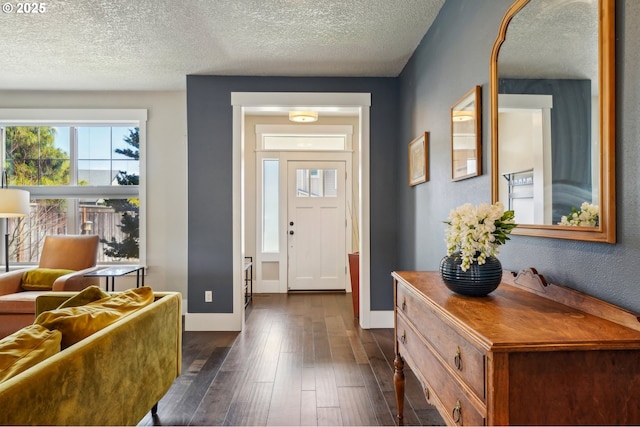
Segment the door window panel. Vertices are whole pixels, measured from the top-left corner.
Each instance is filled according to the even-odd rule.
[[[265,159],[263,162],[263,220],[262,253],[279,253],[279,227],[278,223],[279,213],[279,160]]]
[[[337,197],[337,169],[296,169],[296,197]]]
[[[338,187],[337,178],[337,169],[324,169],[324,197],[337,197],[337,191]]]
[[[309,183],[310,193],[310,197],[323,197],[323,190],[322,183],[323,169],[311,169],[309,173],[310,182]]]
[[[296,197],[309,197],[310,193],[309,176],[309,169],[296,169]]]

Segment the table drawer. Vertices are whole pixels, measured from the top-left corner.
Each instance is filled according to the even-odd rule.
[[[400,356],[405,358],[413,371],[425,384],[427,397],[432,403],[436,405],[447,424],[464,425],[485,425],[485,416],[471,402],[467,396],[461,389],[456,379],[451,376],[425,343],[401,316],[397,316],[396,338],[398,342]]]
[[[443,359],[477,395],[484,402],[486,398],[485,387],[485,358],[484,353],[472,345],[439,317],[426,303],[422,301],[401,282],[397,284],[397,309],[405,315],[416,327]]]

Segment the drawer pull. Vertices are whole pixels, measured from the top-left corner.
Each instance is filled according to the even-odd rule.
[[[406,297],[403,297],[403,299],[402,303],[401,308],[403,312],[406,311],[407,304],[406,303]]]
[[[403,332],[399,339],[402,344],[405,344],[407,340],[406,339],[406,331],[403,330]]]
[[[453,408],[452,413],[453,421],[456,423],[462,423],[461,405],[460,401],[457,401],[457,405]]]
[[[456,354],[454,358],[454,364],[456,368],[460,371],[462,371],[462,364],[461,355],[461,351],[459,347],[457,347],[456,352]]]

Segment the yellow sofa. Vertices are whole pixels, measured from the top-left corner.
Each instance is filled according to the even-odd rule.
[[[151,410],[155,410],[159,401],[180,374],[181,366],[181,294],[176,292],[155,292],[154,302],[140,309],[0,384],[0,425],[135,425]],[[36,314],[56,308],[76,292],[54,292],[37,297],[36,302]]]

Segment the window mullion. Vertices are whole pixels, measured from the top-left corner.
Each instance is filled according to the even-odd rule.
[[[4,173],[4,168],[6,165],[6,134],[5,127],[3,126],[1,127],[0,128],[0,137],[2,145],[0,148],[0,163],[1,161],[0,173]]]
[[[78,181],[77,179],[78,175],[77,149],[78,133],[77,127],[71,127],[69,132],[70,142],[70,151],[69,155],[70,159],[70,179],[69,186],[76,186]],[[67,230],[69,230],[71,234],[78,234],[80,229],[79,218],[79,214],[78,199],[67,199]]]
[[[69,155],[70,159],[70,186],[76,186],[78,181],[78,127],[71,127],[69,132],[70,136],[70,151]]]

